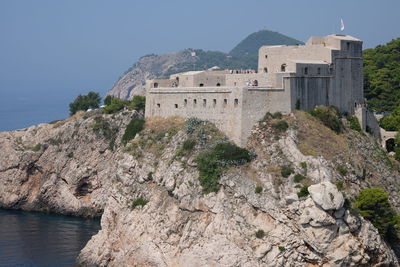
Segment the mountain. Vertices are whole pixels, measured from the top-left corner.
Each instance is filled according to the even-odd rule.
[[[227,142],[225,136],[210,123],[174,118],[146,120],[143,131],[125,146],[122,139],[132,122],[142,118],[143,114],[127,110],[114,114],[104,114],[99,110],[78,113],[64,121],[41,125],[18,131],[0,133],[0,208],[33,210],[79,216],[101,217],[101,229],[82,250],[78,259],[79,266],[399,266],[394,252],[379,234],[377,229],[352,208],[359,190],[377,186],[390,193],[390,201],[396,210],[400,211],[400,185],[398,164],[390,160],[372,137],[352,130],[346,124],[342,134],[337,134],[302,110],[275,120],[268,117],[254,126],[245,155],[253,155],[244,165],[238,159],[229,161],[230,155],[238,156],[237,148],[214,150]],[[204,188],[214,183],[204,178],[214,174],[219,175],[215,183],[215,192],[205,193]],[[284,120],[290,126],[286,131],[276,130],[276,121]],[[201,172],[199,164],[210,166],[209,170]],[[372,208],[368,214],[376,216]]]
[[[118,79],[108,93],[110,95],[125,99],[130,99],[133,95],[145,93],[145,81],[148,79],[161,78],[165,78],[172,74],[192,70],[202,70],[217,66],[223,69],[257,69],[258,59],[258,48],[263,45],[270,45],[281,44],[286,45],[303,43],[294,39],[272,31],[263,30],[250,35],[238,44],[229,54],[217,51],[205,51],[201,49],[185,49],[174,53],[159,55],[147,55],[142,57]],[[191,56],[194,51],[195,55]]]
[[[242,54],[258,55],[258,51],[261,46],[266,45],[297,45],[304,44],[303,42],[287,36],[279,33],[267,30],[263,30],[253,33],[248,36],[232,49],[230,52],[231,55],[244,55]]]

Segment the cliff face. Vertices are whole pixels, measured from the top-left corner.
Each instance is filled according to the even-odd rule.
[[[191,51],[186,49],[173,53],[161,55],[150,55],[140,58],[127,72],[122,75],[109,91],[108,94],[123,99],[128,99],[135,95],[143,95],[145,92],[145,84],[146,80],[162,77],[166,72],[170,73],[179,72],[179,64],[186,63],[190,63],[196,61],[196,58],[191,56]]]
[[[87,113],[56,124],[32,127],[25,131],[1,133],[1,146],[4,152],[0,158],[0,202],[2,207],[46,210],[75,215],[98,215],[104,210],[101,220],[101,231],[90,240],[79,256],[78,263],[84,266],[320,266],[327,264],[334,266],[369,266],[381,264],[398,265],[396,257],[371,224],[345,207],[343,198],[351,198],[362,188],[380,186],[391,194],[392,203],[399,209],[398,173],[372,139],[349,129],[339,136],[303,112],[284,117],[290,128],[282,132],[272,127],[274,120],[264,121],[255,126],[248,146],[258,157],[245,165],[229,168],[219,179],[221,187],[217,193],[203,194],[194,160],[197,154],[224,138],[213,126],[206,123],[189,126],[195,129],[188,132],[184,120],[176,118],[161,120],[148,120],[144,130],[126,147],[120,146],[120,139],[129,120],[141,114],[126,112],[106,116]],[[299,187],[309,185],[310,196],[298,197]],[[280,169],[289,164],[294,171],[285,179]],[[194,140],[196,145],[188,150],[182,149],[185,140]],[[342,181],[341,191],[333,184]],[[302,174],[304,179],[294,179],[295,174]],[[262,186],[261,192],[255,193],[256,186]],[[114,151],[110,151],[115,137]]]

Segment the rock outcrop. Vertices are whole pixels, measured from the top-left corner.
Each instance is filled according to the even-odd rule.
[[[50,211],[81,216],[97,216],[101,214],[101,229],[88,243],[77,260],[80,266],[398,266],[397,258],[372,224],[348,209],[344,204],[344,198],[351,198],[361,189],[378,184],[391,194],[392,203],[397,207],[398,193],[390,190],[398,185],[398,172],[388,167],[367,148],[376,147],[370,138],[349,130],[340,136],[328,131],[312,118],[301,112],[285,117],[291,127],[283,133],[272,128],[273,121],[260,122],[254,129],[248,147],[258,156],[248,164],[227,169],[219,179],[220,189],[217,193],[203,194],[195,161],[197,155],[222,136],[212,125],[206,124],[194,132],[186,131],[184,122],[176,118],[161,120],[147,120],[145,129],[125,147],[119,144],[128,121],[142,114],[126,111],[113,115],[100,115],[96,111],[75,116],[66,121],[29,128],[25,130],[0,134],[1,146],[4,152],[0,158],[0,207]],[[325,145],[329,145],[331,137],[342,150],[326,151],[309,145],[316,141],[304,133],[311,124],[324,134]],[[183,143],[188,139],[197,141],[192,150],[182,150]],[[281,166],[291,166],[292,174],[286,178],[281,175]],[[338,173],[337,165],[346,163],[347,174]],[[308,194],[299,194],[299,187],[309,186]],[[338,180],[344,183],[340,191],[335,184]],[[352,161],[346,159],[351,152]],[[261,192],[254,189],[262,186]],[[350,145],[358,148],[348,149]]]

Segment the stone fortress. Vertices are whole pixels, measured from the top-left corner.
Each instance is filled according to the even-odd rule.
[[[289,46],[262,46],[259,50],[258,71],[215,70],[193,71],[171,75],[169,79],[147,80],[146,85],[146,104],[145,117],[167,117],[171,116],[194,117],[212,122],[238,145],[245,146],[254,124],[261,119],[268,112],[281,112],[285,114],[292,112],[299,106],[301,110],[309,110],[318,105],[328,106],[332,105],[338,107],[341,112],[357,115],[364,130],[369,123],[371,129],[376,129],[377,125],[375,118],[364,108],[363,81],[362,41],[351,36],[335,34],[322,37],[311,37],[305,45]]]

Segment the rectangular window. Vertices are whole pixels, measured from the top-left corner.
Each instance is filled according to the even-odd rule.
[[[321,68],[318,68],[317,70],[317,74],[320,75],[321,75]]]
[[[228,102],[227,99],[224,99],[223,103],[223,107],[226,107]]]
[[[197,105],[197,100],[195,98],[193,101],[193,107],[196,107]]]
[[[215,108],[217,103],[217,100],[215,99],[213,99],[213,108]]]
[[[175,108],[178,108],[178,104],[175,104]]]
[[[234,99],[234,107],[237,107],[239,102],[238,103],[238,99]]]
[[[160,103],[157,103],[157,107],[160,108]]]
[[[187,105],[187,99],[184,99],[184,107],[188,106]]]
[[[304,74],[307,75],[308,73],[308,67],[305,67],[304,70]]]
[[[207,103],[206,99],[203,99],[203,107],[206,107],[206,101]]]

